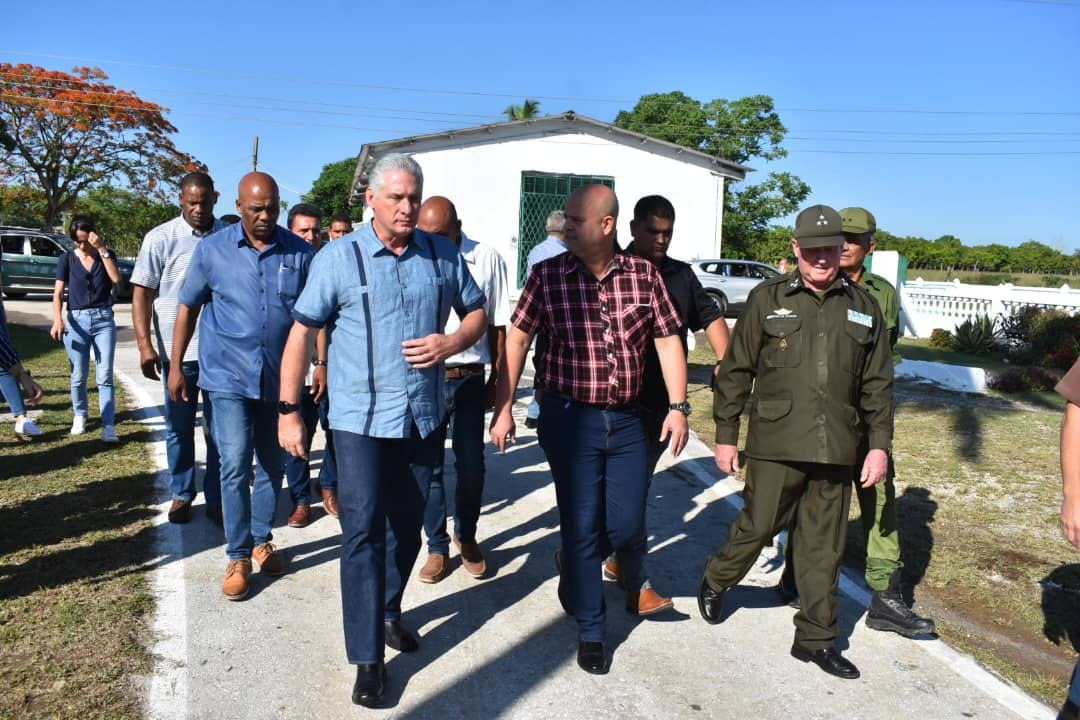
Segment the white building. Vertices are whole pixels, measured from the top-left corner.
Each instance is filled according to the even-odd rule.
[[[551,210],[562,209],[569,193],[581,185],[599,182],[612,186],[620,202],[619,239],[624,246],[630,241],[629,224],[635,202],[647,194],[662,194],[676,206],[676,228],[671,255],[678,258],[721,257],[724,181],[744,179],[751,168],[572,113],[500,123],[366,144],[362,147],[353,183],[352,203],[361,205],[371,169],[379,158],[389,152],[410,153],[424,169],[424,196],[443,195],[455,203],[465,234],[498,250],[506,261],[515,287],[521,287],[527,252],[545,238],[544,223]]]

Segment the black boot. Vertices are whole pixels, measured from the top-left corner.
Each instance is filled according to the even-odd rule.
[[[787,563],[779,581],[774,588],[780,596],[783,603],[797,609],[801,607],[798,590],[796,585],[791,563]]]
[[[888,588],[883,591],[874,591],[866,618],[866,625],[874,630],[891,631],[909,637],[935,633],[935,625],[932,619],[920,617],[909,608],[902,596],[900,588],[901,571],[897,568],[891,576]]]

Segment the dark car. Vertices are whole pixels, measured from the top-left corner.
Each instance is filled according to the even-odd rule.
[[[57,259],[73,247],[72,241],[66,235],[18,227],[2,226],[0,230],[0,281],[5,298],[20,298],[29,293],[52,293],[55,287]],[[130,300],[132,293],[130,280],[134,267],[134,262],[118,258],[117,263],[122,280],[114,289],[114,297],[119,300]]]
[[[775,268],[765,264],[747,260],[724,259],[703,259],[691,261],[691,267],[705,290],[716,303],[722,312],[738,312],[742,310],[751,289],[764,280],[775,277],[780,274]]]

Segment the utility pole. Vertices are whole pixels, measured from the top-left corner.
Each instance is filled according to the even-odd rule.
[[[253,154],[252,163],[252,167],[253,171],[257,171],[258,167],[259,138],[258,136],[255,136],[254,141]]]

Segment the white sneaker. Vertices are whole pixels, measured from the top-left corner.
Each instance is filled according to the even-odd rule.
[[[43,430],[38,427],[31,419],[25,417],[15,422],[15,434],[30,437],[34,437],[43,435]]]
[[[104,425],[102,432],[103,441],[107,443],[119,443],[119,438],[113,425]]]
[[[70,433],[72,435],[79,435],[85,433],[86,417],[84,416],[75,415],[74,418]]]

